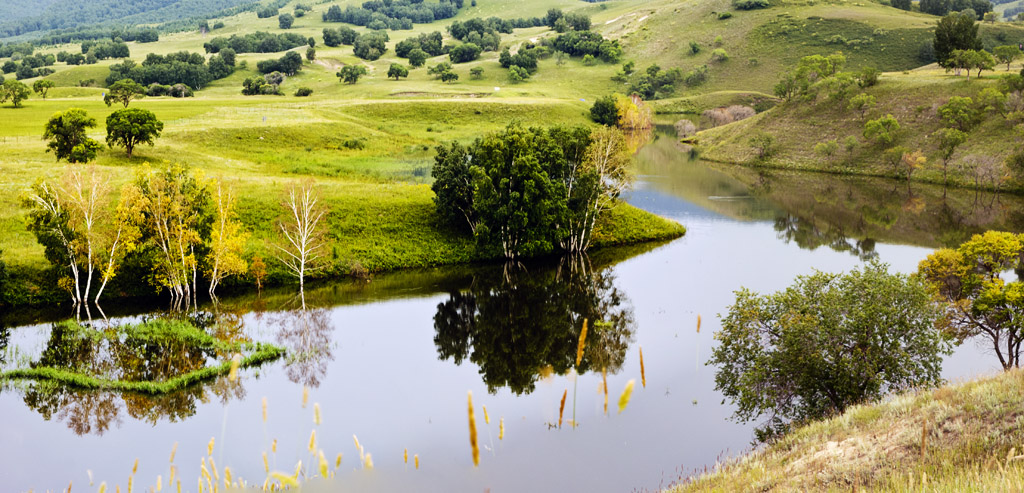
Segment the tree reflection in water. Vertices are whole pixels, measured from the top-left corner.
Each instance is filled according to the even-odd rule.
[[[277,339],[288,351],[285,361],[286,374],[292,382],[315,388],[319,386],[321,381],[326,375],[328,363],[334,359],[331,334],[333,330],[328,310],[324,308],[310,309],[303,308],[284,312],[276,316],[271,323],[278,325]]]
[[[841,228],[828,224],[825,229],[819,229],[813,222],[794,215],[786,215],[775,218],[774,227],[778,238],[788,243],[792,242],[797,244],[801,249],[814,250],[822,246],[826,246],[834,251],[841,252],[848,252],[862,260],[869,260],[875,258],[879,255],[875,250],[876,241],[870,238],[859,239],[848,237]]]
[[[112,427],[120,426],[125,414],[131,418],[153,424],[163,420],[178,422],[194,415],[200,402],[205,403],[215,398],[223,403],[246,396],[241,377],[232,382],[224,375],[207,382],[189,386],[178,391],[161,395],[151,395],[129,392],[86,390],[47,380],[29,381],[16,388],[23,392],[23,400],[29,408],[38,412],[47,420],[54,419],[64,422],[74,433],[102,435]],[[148,344],[129,337],[111,339],[103,338],[77,337],[62,324],[53,324],[47,345],[39,359],[31,365],[59,368],[85,374],[134,381],[161,381],[205,367],[219,356],[212,350],[193,347],[182,343]],[[241,327],[242,319],[237,313],[192,313],[187,317],[192,324],[217,336],[240,342],[246,340]]]
[[[584,319],[590,323],[583,360],[577,370],[581,373],[605,369],[614,374],[621,368],[628,346],[634,339],[635,323],[631,306],[626,297],[614,285],[615,277],[611,269],[593,270],[586,257],[564,258],[558,268],[531,270],[520,266],[482,270],[475,276],[468,291],[451,293],[448,300],[439,304],[434,318],[435,342],[440,359],[460,364],[467,358],[477,366],[490,393],[506,386],[516,394],[532,392],[543,368],[550,366],[555,373],[563,374],[574,366],[579,335]]]

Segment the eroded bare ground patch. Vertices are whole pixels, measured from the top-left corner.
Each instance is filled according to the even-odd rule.
[[[491,96],[492,93],[488,92],[466,93],[443,93],[433,92],[411,91],[405,91],[403,92],[397,92],[389,94],[389,96],[396,97],[411,97],[434,98],[481,98]]]

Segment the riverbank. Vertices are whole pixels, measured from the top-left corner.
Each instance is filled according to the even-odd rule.
[[[1024,487],[1024,427],[1020,426],[1021,403],[1024,398],[1024,371],[1013,370],[965,383],[944,386],[938,389],[894,397],[883,402],[855,407],[840,416],[801,427],[771,446],[720,466],[671,491],[805,491],[809,490],[928,491],[1021,491]]]

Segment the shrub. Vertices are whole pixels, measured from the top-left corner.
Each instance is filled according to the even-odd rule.
[[[728,11],[723,11],[725,12],[719,12],[717,18],[720,20],[724,20],[733,17],[732,13]]]
[[[730,58],[727,53],[724,49],[718,48],[713,51],[711,58],[712,62],[722,62],[726,61]]]
[[[768,0],[733,0],[733,6],[738,10],[749,10],[762,9],[770,7],[770,4]]]
[[[306,87],[299,87],[301,88],[297,89],[294,95],[297,97],[305,97],[310,96],[313,92],[314,91],[310,88]]]

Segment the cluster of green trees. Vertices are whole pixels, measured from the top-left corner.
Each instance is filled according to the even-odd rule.
[[[614,205],[614,199],[632,183],[629,168],[630,156],[622,133],[616,129],[604,127],[594,130],[583,127],[526,128],[513,123],[503,131],[489,134],[466,146],[455,142],[438,146],[433,171],[436,210],[441,219],[452,228],[473,235],[481,249],[508,259],[515,259],[546,254],[559,250],[569,252],[585,252],[589,247],[594,226],[599,215]]]
[[[337,29],[325,28],[323,30],[323,36],[324,44],[329,47],[336,47],[342,45],[353,45],[358,35],[356,31],[350,28],[344,26]]]
[[[618,63],[622,56],[622,50],[617,40],[605,39],[600,33],[584,30],[579,31],[570,31],[555,38],[553,45],[554,49],[566,53],[571,56],[584,57],[588,55],[609,63]]]
[[[395,46],[395,50],[396,56],[408,59],[410,64],[414,67],[418,67],[423,65],[427,58],[438,56],[444,54],[443,41],[443,35],[436,31],[428,34],[423,33],[416,37],[411,37],[399,42]]]
[[[279,86],[285,81],[285,75],[280,72],[275,71],[261,76],[246,78],[243,82],[242,95],[284,95]]]
[[[389,40],[388,33],[381,31],[373,31],[375,32],[365,33],[360,35],[355,39],[353,49],[354,55],[360,58],[371,61],[379,59],[387,50],[386,44]]]
[[[427,3],[420,0],[370,0],[363,3],[361,7],[357,7],[350,5],[343,10],[337,5],[333,5],[321,16],[325,22],[340,22],[362,26],[375,30],[392,29],[390,30],[411,29],[414,23],[429,23],[454,17],[464,5],[464,0],[441,0],[437,3]]]
[[[635,72],[633,62],[631,61],[623,65],[622,73],[629,77],[630,88],[629,92],[640,96],[645,100],[650,100],[668,97],[674,94],[676,85],[683,80],[683,72],[678,68],[663,70],[657,64],[653,64],[642,72]]]
[[[454,21],[448,28],[448,32],[457,40],[473,44],[478,46],[484,51],[496,51],[500,44],[500,38],[499,29],[508,27],[508,33],[512,32],[510,25],[506,25],[498,18],[485,19],[477,18],[473,18],[464,22]]]
[[[15,108],[20,107],[22,102],[30,96],[30,91],[27,85],[17,80],[3,80],[0,75],[0,104],[6,103],[9,99]]]
[[[972,12],[975,20],[982,20],[985,14],[993,11],[993,6],[991,1],[987,0],[921,0],[918,5],[920,12],[938,16],[944,16],[952,12],[956,13],[961,12]],[[893,2],[893,6],[905,10],[911,10],[911,2],[906,0],[898,0]]]
[[[119,41],[83,41],[81,44],[81,53],[87,55],[91,54],[100,60],[112,58],[126,58],[130,57],[130,50],[126,43]]]
[[[52,53],[47,55],[31,55],[25,56],[19,61],[10,60],[6,61],[0,66],[0,70],[5,74],[13,72],[18,80],[49,75],[55,71],[49,68],[58,60]]]
[[[102,145],[87,136],[88,129],[96,126],[96,120],[88,115],[84,109],[72,108],[62,112],[57,112],[46,123],[43,137],[47,140],[47,152],[53,152],[58,161],[65,160],[71,163],[87,163],[95,159],[97,153]],[[117,88],[122,95],[118,102],[123,103],[124,107],[111,113],[106,120],[107,142],[110,147],[124,147],[129,160],[135,148],[141,144],[153,145],[163,129],[163,125],[152,112],[142,109],[128,108],[129,101],[142,96],[132,92],[131,81],[122,81],[127,83]]]
[[[303,60],[301,55],[294,51],[290,51],[282,57],[278,59],[266,60],[258,62],[257,66],[258,70],[262,73],[280,72],[290,76],[294,75],[300,71],[303,65]]]
[[[236,34],[229,37],[216,37],[205,43],[204,48],[207,53],[218,53],[225,49],[230,49],[237,53],[271,53],[285,51],[308,44],[312,47],[315,43],[312,39],[293,33],[276,34],[257,31],[257,32],[240,35]]]
[[[564,33],[568,31],[588,31],[591,27],[591,21],[589,17],[582,14],[566,14],[561,9],[554,8],[549,9],[544,19],[546,25],[551,28],[560,33]]]
[[[650,111],[637,95],[630,97],[619,94],[614,94],[597,99],[590,109],[590,118],[597,123],[607,126],[614,126],[629,131],[648,129],[654,125]]]
[[[155,84],[166,85],[184,84],[195,90],[199,90],[209,82],[223,78],[233,73],[235,66],[235,54],[233,50],[223,49],[220,53],[213,55],[207,60],[201,54],[184,51],[170,54],[164,56],[150,53],[140,65],[130,60],[110,66],[110,74],[107,78],[108,85],[122,79],[130,79],[145,85]]]

